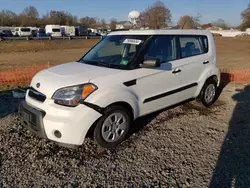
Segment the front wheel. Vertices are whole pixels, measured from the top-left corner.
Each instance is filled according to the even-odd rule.
[[[216,101],[217,91],[217,84],[215,80],[211,79],[207,81],[204,85],[202,89],[200,97],[202,104],[206,107],[208,107],[212,105]]]
[[[130,128],[132,119],[130,114],[129,111],[125,108],[121,106],[111,106],[106,109],[103,116],[99,119],[94,129],[94,140],[101,146],[105,148],[113,148],[120,144],[122,142],[127,138]]]

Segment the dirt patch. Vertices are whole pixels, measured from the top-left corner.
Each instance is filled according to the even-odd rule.
[[[100,40],[96,39],[87,39],[89,40],[83,39],[79,39],[75,40],[54,40],[48,41],[50,40],[38,41],[33,41],[35,40],[27,41],[17,41],[13,40],[1,41],[0,50],[0,54],[4,53],[23,52],[36,52],[43,51],[41,52],[47,51],[71,49],[87,48],[91,48],[94,45]]]
[[[0,69],[4,69],[19,68],[24,66],[28,66],[40,64],[45,64],[49,63],[54,64],[59,64],[77,60],[85,54],[92,46],[98,42],[98,40],[85,40],[81,40],[47,41],[5,41],[0,43]],[[217,54],[218,64],[219,68],[223,68],[227,69],[234,68],[250,68],[250,38],[244,37],[231,38],[221,37],[216,37],[215,39],[217,50]]]
[[[234,37],[236,38],[228,37],[216,37],[215,39],[217,51],[217,55],[218,65],[221,68],[228,68],[226,69],[235,68],[250,68],[250,37]]]
[[[100,40],[95,40],[91,39],[87,40],[81,39],[83,40],[75,40],[41,41],[5,41],[0,43],[0,70],[4,70],[9,69],[25,67],[29,66],[33,66],[41,64],[60,64],[78,60],[94,45]]]

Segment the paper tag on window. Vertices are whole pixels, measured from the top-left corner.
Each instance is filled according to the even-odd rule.
[[[126,44],[130,44],[139,45],[142,41],[141,40],[133,39],[125,39],[123,43]]]

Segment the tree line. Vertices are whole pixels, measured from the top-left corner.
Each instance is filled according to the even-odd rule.
[[[86,16],[79,19],[77,16],[71,14],[71,13],[64,11],[58,11],[52,10],[49,12],[45,14],[40,16],[36,8],[32,6],[29,6],[24,9],[21,13],[17,14],[14,12],[10,10],[4,10],[0,11],[0,26],[20,26],[27,27],[25,26],[43,27],[46,25],[50,24],[65,25],[82,25],[90,27],[106,27],[106,21],[103,19],[94,18]]]
[[[69,25],[83,25],[92,28],[98,28],[96,27],[115,29],[116,25],[119,22],[114,18],[110,19],[108,25],[105,19],[101,19],[87,16],[80,18],[68,12],[64,11],[58,11],[52,10],[46,14],[40,16],[36,8],[31,6],[25,8],[22,12],[18,14],[10,10],[2,10],[0,13],[0,26],[28,26],[43,27],[48,24]],[[172,15],[170,10],[164,3],[160,1],[156,1],[156,2],[143,11],[138,19],[137,23],[137,27],[156,29],[163,28],[167,27],[172,24]],[[197,16],[187,15],[182,16],[179,20],[177,24],[178,28],[185,29],[193,29],[201,26],[200,21],[201,15],[197,13]],[[245,30],[246,28],[250,28],[250,2],[248,6],[241,14],[242,24],[238,28]],[[223,29],[228,29],[230,28],[226,22],[222,19],[218,19],[217,21],[211,23],[210,25],[221,27]]]

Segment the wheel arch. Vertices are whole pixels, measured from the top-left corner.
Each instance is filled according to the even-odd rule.
[[[201,83],[200,84],[200,85],[197,91],[196,95],[199,99],[201,94],[201,93],[204,86],[209,80],[214,80],[217,84],[217,88],[219,85],[219,79],[217,75],[212,75],[210,76]]]
[[[107,108],[109,108],[113,106],[121,106],[125,108],[130,114],[128,115],[130,115],[132,120],[134,120],[135,116],[134,118],[134,111],[131,105],[128,103],[124,101],[119,101],[112,103],[107,106],[104,108],[102,108],[103,113]],[[86,135],[92,139],[93,139],[93,132],[96,126],[98,121],[99,121],[102,116],[96,120],[90,127],[88,130]]]
[[[200,95],[200,91],[201,92],[204,85],[208,80],[212,79],[216,81],[217,85],[217,88],[220,84],[220,73],[218,68],[211,68],[210,66],[210,68],[203,72],[203,73],[200,77],[198,82],[198,86],[195,94],[195,97],[197,97]]]

